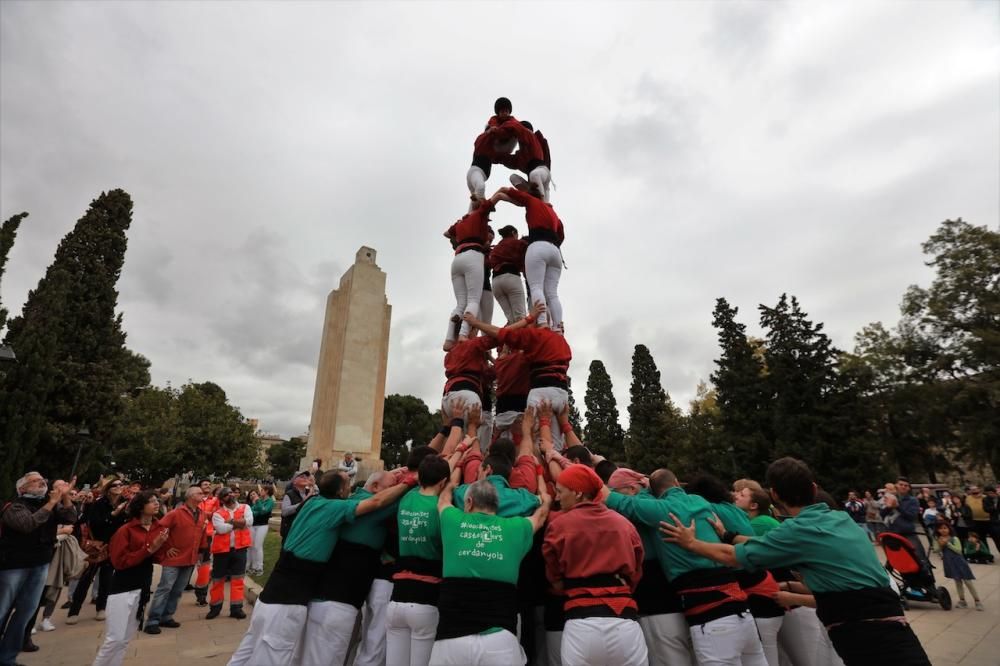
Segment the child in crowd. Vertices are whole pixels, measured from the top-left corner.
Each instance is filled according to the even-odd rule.
[[[978,533],[970,531],[964,547],[964,554],[967,561],[980,564],[992,564],[994,561],[994,557],[991,553],[987,544],[980,540]]]
[[[962,555],[962,546],[951,525],[945,522],[940,522],[935,527],[936,545],[943,559],[945,577],[954,581],[959,600],[955,607],[960,608],[968,608],[963,587],[967,586],[973,597],[976,609],[980,611],[984,610],[976,589],[972,582],[975,578],[966,560]]]

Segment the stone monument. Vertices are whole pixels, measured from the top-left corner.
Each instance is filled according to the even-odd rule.
[[[376,250],[362,246],[357,252],[355,262],[342,276],[338,288],[330,292],[327,301],[315,386],[307,450],[302,469],[307,468],[314,459],[320,459],[324,470],[334,469],[340,462],[345,452],[351,451],[359,461],[358,481],[384,466],[380,458],[382,422],[391,312],[385,293],[386,275],[376,264]]]

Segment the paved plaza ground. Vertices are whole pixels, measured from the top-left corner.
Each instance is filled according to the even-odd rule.
[[[972,565],[977,585],[986,607],[985,612],[955,609],[946,612],[933,605],[913,603],[907,614],[935,666],[996,666],[1000,661],[1000,564],[991,566]],[[228,607],[220,617],[210,621],[204,619],[207,608],[196,607],[193,593],[184,593],[176,618],[183,625],[178,629],[164,629],[157,637],[140,632],[128,647],[125,665],[161,666],[224,665],[237,646],[248,624],[248,620],[239,621],[227,617]],[[18,661],[28,666],[85,666],[91,663],[103,638],[104,623],[94,620],[95,606],[88,604],[82,612],[80,622],[74,626],[65,625],[66,610],[57,610],[53,619],[58,628],[51,632],[38,632],[33,639],[42,649],[34,654],[22,654]],[[937,569],[938,582],[945,585],[954,596],[954,584],[944,579]]]

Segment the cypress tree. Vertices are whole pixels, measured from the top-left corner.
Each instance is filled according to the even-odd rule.
[[[4,343],[13,347],[19,359],[0,383],[0,448],[8,453],[0,480],[5,492],[29,466],[54,479],[68,475],[77,446],[77,431],[86,426],[92,437],[81,461],[81,470],[98,457],[100,444],[108,444],[122,406],[121,396],[136,384],[148,384],[148,362],[126,350],[121,315],[116,313],[117,295],[116,284],[123,265],[132,210],[132,199],[121,189],[101,194],[60,244],[54,260],[35,289],[30,292],[21,315],[11,320]]]
[[[575,401],[574,394],[572,388],[572,380],[570,377],[567,384],[568,402],[569,412],[568,419],[574,430],[577,433],[581,432],[582,422],[581,415]]]
[[[585,396],[586,416],[586,426],[584,430],[584,441],[589,449],[604,456],[610,460],[620,462],[625,461],[624,432],[619,421],[619,414],[611,380],[602,361],[592,360],[590,367]]]
[[[23,218],[27,217],[29,213],[23,212],[11,217],[0,225],[0,286],[2,286],[2,281],[8,256],[14,242],[18,228]],[[4,328],[8,312],[2,305],[2,301],[0,301],[0,333]]]
[[[630,403],[629,407],[630,425],[625,443],[626,455],[630,466],[637,470],[648,473],[659,467],[668,465],[672,446],[680,437],[683,417],[670,400],[660,382],[660,373],[647,347],[641,344],[635,346],[632,361],[632,382],[630,388]]]

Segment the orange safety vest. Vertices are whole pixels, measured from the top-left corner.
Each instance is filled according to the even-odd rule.
[[[214,526],[212,523],[212,514],[220,507],[217,497],[210,497],[205,499],[198,505],[200,511],[204,512],[207,519],[205,532],[210,538],[214,533]]]
[[[234,528],[232,534],[235,538],[235,550],[248,548],[251,544],[252,537],[249,525],[242,528]],[[229,552],[230,548],[230,533],[222,534],[215,533],[212,538],[211,551],[213,554],[218,553]],[[216,511],[225,522],[235,515],[224,507],[220,507]],[[246,522],[246,505],[242,505],[241,510],[242,515],[238,517]]]

